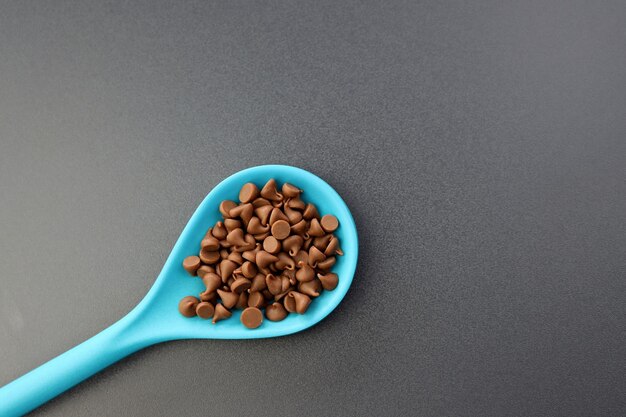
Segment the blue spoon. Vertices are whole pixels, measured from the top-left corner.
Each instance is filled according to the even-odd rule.
[[[264,165],[243,170],[225,179],[212,190],[196,210],[180,236],[156,281],[146,296],[133,310],[120,320],[95,336],[17,379],[0,389],[0,416],[16,416],[24,414],[32,410],[115,362],[143,348],[161,342],[182,339],[244,339],[278,337],[298,332],[314,325],[331,313],[344,297],[352,281],[357,262],[358,240],[355,223],[346,204],[332,187],[315,175],[299,168],[281,165]],[[240,321],[240,310],[234,310],[232,318],[213,324],[197,317],[185,318],[178,311],[178,302],[185,295],[195,295],[204,290],[201,280],[190,278],[181,265],[185,257],[198,252],[199,244],[208,228],[221,218],[217,207],[223,199],[236,200],[240,187],[249,181],[261,185],[272,177],[280,183],[289,182],[304,190],[303,199],[316,205],[322,214],[333,213],[341,224],[336,232],[345,255],[338,258],[333,270],[339,277],[339,284],[334,291],[325,291],[313,301],[304,315],[290,314],[285,320],[278,322],[264,321],[259,328],[252,330],[245,328]]]

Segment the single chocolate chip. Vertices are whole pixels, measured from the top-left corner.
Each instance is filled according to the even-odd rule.
[[[271,213],[270,216],[269,221],[269,225],[272,226],[278,221],[280,220],[284,221],[288,223],[289,219],[283,212],[280,208],[274,208]]]
[[[277,190],[277,185],[275,179],[270,179],[264,186],[261,190],[260,193],[262,197],[267,199],[271,201],[282,201],[283,197]]]
[[[302,293],[311,297],[318,297],[322,289],[322,285],[319,279],[314,279],[314,280],[306,282],[300,282],[298,285],[298,292]]]
[[[274,254],[278,253],[281,249],[281,243],[273,236],[268,236],[263,242],[263,249],[267,252],[273,254]]]
[[[262,206],[271,206],[271,205],[270,201],[264,198],[260,197],[258,198],[256,198],[252,203],[255,208],[255,209]]]
[[[226,239],[230,244],[235,246],[239,245],[240,246],[247,245],[247,243],[244,238],[244,231],[240,228],[236,228],[229,232]]]
[[[275,262],[274,266],[279,270],[294,270],[296,265],[294,260],[287,254],[283,252],[279,252],[277,256],[279,260]]]
[[[197,270],[200,268],[201,264],[201,259],[197,256],[187,256],[183,261],[183,268],[192,276],[196,276]]]
[[[215,273],[215,268],[209,265],[203,265],[198,269],[197,274],[199,278],[203,279],[207,273]]]
[[[279,240],[282,240],[288,237],[290,233],[290,226],[288,222],[284,220],[277,220],[271,227],[271,232],[274,237]]]
[[[300,211],[304,211],[306,207],[306,204],[298,197],[294,198],[292,198],[288,200],[287,205],[292,209]]]
[[[303,212],[303,216],[305,220],[310,220],[314,218],[319,218],[319,214],[316,207],[312,203],[308,203],[310,204],[307,204]]]
[[[321,274],[317,273],[318,279],[319,279],[324,290],[331,291],[335,289],[337,287],[338,283],[338,277],[336,273]]]
[[[195,312],[196,307],[200,301],[198,298],[191,296],[186,296],[181,299],[179,303],[179,311],[183,316],[188,317],[194,317],[196,314],[196,310]]]
[[[276,276],[272,274],[267,274],[265,278],[267,288],[272,295],[274,295],[278,294],[282,292],[282,282],[281,278]]]
[[[278,302],[276,302],[266,307],[265,314],[268,320],[276,322],[281,321],[286,318],[288,314],[283,305]]]
[[[317,237],[324,236],[325,233],[321,226],[319,222],[316,218],[312,218],[310,222],[307,232],[310,237]]]
[[[261,224],[264,225],[268,225],[269,223],[270,216],[273,210],[274,209],[272,205],[264,205],[266,206],[261,206],[256,208],[255,211],[256,216],[259,218]]]
[[[336,262],[336,258],[334,256],[330,256],[332,257],[329,257],[325,260],[317,263],[317,268],[322,271],[325,272],[329,271]]]
[[[254,236],[255,240],[259,242],[261,242],[265,240],[269,235],[270,237],[270,231],[261,234],[255,235]]]
[[[304,235],[306,232],[308,228],[308,222],[304,219],[299,222],[291,226],[291,232],[295,235]]]
[[[298,268],[299,268],[296,273],[296,279],[301,282],[305,282],[313,280],[315,277],[315,271],[310,265],[299,262],[298,264]]]
[[[243,325],[250,329],[254,329],[259,327],[262,323],[263,319],[263,314],[258,308],[254,307],[248,307],[241,313],[240,319]]]
[[[219,289],[218,288],[217,292],[221,300],[225,307],[229,308],[229,309],[234,307],[236,305],[239,298],[239,294],[232,292],[226,291]]]
[[[308,264],[313,267],[317,266],[318,262],[322,261],[326,259],[326,256],[315,246],[311,246],[309,250]]]
[[[234,217],[230,215],[230,210],[237,206],[237,204],[233,201],[227,200],[225,200],[221,202],[219,206],[219,210],[223,217],[226,219]]]
[[[228,257],[227,259],[232,261],[239,265],[243,264],[244,260],[240,252],[231,252]]]
[[[248,224],[254,213],[254,208],[252,204],[248,203],[237,206],[229,211],[232,217],[240,217],[246,225]]]
[[[212,321],[214,325],[217,321],[218,321],[232,317],[232,313],[225,307],[221,304],[217,304],[215,307],[215,310]]]
[[[306,295],[295,291],[291,291],[287,296],[287,298],[293,298],[295,301],[295,306],[297,314],[304,314],[308,308],[311,302],[311,298]]]
[[[243,291],[239,296],[238,303],[237,301],[236,308],[241,309],[248,307],[248,300],[249,296],[247,292]]]
[[[239,193],[239,200],[243,203],[247,203],[251,202],[256,199],[259,194],[259,189],[255,184],[251,183],[246,183],[241,189]]]
[[[252,278],[252,283],[250,288],[249,291],[250,293],[255,292],[261,291],[267,288],[266,282],[265,275],[258,273]]]
[[[281,280],[281,292],[285,292],[289,290],[291,286],[291,283],[289,277],[284,275],[282,275],[280,276]]]
[[[277,257],[265,251],[262,250],[257,253],[256,258],[256,263],[259,268],[265,268],[269,267],[270,264],[277,261],[278,259]]]
[[[231,218],[229,218],[224,220],[224,225],[228,233],[232,232],[231,231],[242,227],[242,222],[238,220]]]
[[[204,319],[208,319],[212,317],[214,313],[214,307],[211,303],[207,302],[200,302],[196,307],[196,313],[199,317]]]
[[[219,276],[215,273],[210,272],[205,275],[202,279],[203,282],[206,288],[206,292],[209,293],[213,292],[219,288],[222,283],[221,277]]]
[[[293,185],[288,183],[284,183],[282,187],[282,193],[285,198],[294,198],[299,196],[301,192],[303,191]]]
[[[297,223],[303,219],[302,214],[298,211],[294,210],[287,206],[284,207],[284,212],[287,217],[290,224],[293,225]]]
[[[222,282],[226,282],[233,272],[237,267],[237,264],[230,260],[226,259],[221,261],[220,265],[220,275],[222,279]]]
[[[261,234],[265,233],[269,231],[269,226],[267,225],[262,225],[260,219],[257,217],[252,217],[249,222],[247,226],[247,232],[252,234],[254,235]]]
[[[265,304],[265,299],[262,293],[260,292],[251,292],[248,297],[248,306],[251,307],[262,308]]]
[[[282,274],[283,275],[289,278],[291,285],[296,285],[298,282],[295,276],[296,271],[292,269],[287,269],[283,271]]]
[[[208,249],[202,249],[200,252],[199,257],[202,262],[206,264],[213,264],[219,261],[220,259],[220,252],[207,250]]]
[[[204,238],[201,242],[201,249],[204,249],[210,251],[218,251],[220,246],[219,241],[218,239],[212,236],[209,236]]]
[[[342,255],[344,254],[339,246],[339,239],[333,236],[330,240],[325,250],[324,251],[325,256]]]
[[[335,231],[339,226],[339,224],[338,219],[334,216],[330,214],[326,214],[321,218],[320,223],[322,227],[327,233],[331,233]]]
[[[289,253],[292,257],[296,255],[302,246],[303,242],[303,237],[296,235],[292,235],[283,240],[282,245],[284,250]]]
[[[253,263],[249,261],[247,261],[242,264],[241,269],[242,273],[245,277],[250,279],[254,277],[257,274],[258,270],[256,264]]]
[[[283,304],[287,312],[292,313],[296,313],[296,308],[295,299],[292,297],[288,297],[288,296],[283,298]]]
[[[304,250],[300,250],[293,258],[296,264],[296,265],[300,263],[301,262],[305,264],[309,263],[308,262],[308,252],[307,252]]]
[[[226,238],[228,232],[227,231],[223,223],[224,222],[218,221],[213,228],[211,232],[212,236],[219,240],[222,240]]]
[[[239,278],[235,280],[231,286],[231,290],[235,293],[240,294],[244,291],[249,289],[251,286],[251,281],[246,278]]]
[[[206,293],[208,292],[203,292],[199,294],[200,298],[200,300],[204,302],[208,302],[212,304],[215,304],[217,300],[217,294],[216,292]]]

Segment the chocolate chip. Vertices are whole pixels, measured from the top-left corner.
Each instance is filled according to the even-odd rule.
[[[232,275],[233,271],[237,268],[237,264],[234,262],[230,260],[226,259],[227,260],[222,260],[219,266],[220,266],[220,273],[222,280],[222,282],[226,282],[228,278]]]
[[[312,218],[310,222],[307,232],[310,237],[317,237],[324,236],[325,233],[321,226],[319,222],[316,218]]]
[[[260,192],[261,196],[271,201],[281,201],[283,197],[277,190],[277,185],[275,179],[270,179],[264,186]]]
[[[261,224],[264,225],[268,225],[269,223],[270,216],[273,210],[274,210],[273,206],[269,205],[258,207],[255,210],[255,214],[259,219]]]
[[[298,264],[298,268],[299,268],[296,273],[296,279],[301,282],[305,282],[313,280],[315,277],[315,271],[310,265],[299,262]]]
[[[283,252],[281,252],[277,254],[278,260],[274,264],[277,270],[294,270],[296,265],[294,260],[287,254]]]
[[[179,305],[179,311],[183,316],[188,317],[194,317],[196,314],[196,307],[200,301],[200,300],[195,297],[191,296],[186,296],[180,300]]]
[[[226,238],[228,232],[227,231],[223,223],[224,222],[218,221],[213,228],[211,232],[212,236],[219,240],[222,240]]]
[[[197,272],[201,265],[201,259],[197,256],[187,256],[183,261],[183,268],[192,276],[196,276]]]
[[[257,217],[252,217],[249,222],[247,226],[247,232],[252,234],[254,235],[266,233],[270,230],[268,225],[262,225],[260,219]]]
[[[289,219],[279,208],[273,208],[269,218],[269,225],[272,226],[278,221],[281,220],[287,222],[288,225]]]
[[[311,297],[318,297],[323,288],[320,280],[316,278],[314,280],[306,282],[300,282],[298,285],[298,291],[302,293]]]
[[[232,232],[231,231],[242,227],[242,225],[241,221],[231,218],[229,218],[224,220],[224,225],[228,233]]]
[[[292,313],[296,313],[296,308],[295,299],[292,297],[285,297],[281,300],[283,300],[283,304],[287,312]]]
[[[247,307],[242,313],[240,319],[243,325],[248,328],[253,329],[258,328],[262,324],[263,318],[263,314],[258,308],[254,307]]]
[[[263,250],[261,250],[257,253],[256,258],[256,263],[258,267],[262,269],[265,268],[269,267],[270,264],[277,261],[278,259],[277,257]]]
[[[271,205],[270,201],[264,198],[260,197],[258,198],[256,198],[252,203],[255,208],[255,209],[259,207],[266,206],[271,206]]]
[[[201,302],[197,304],[195,311],[196,313],[199,317],[204,319],[208,319],[212,317],[214,313],[214,307],[211,303],[207,302]]]
[[[335,289],[337,287],[338,283],[338,277],[336,273],[321,274],[317,273],[318,279],[319,279],[324,290],[331,291]]]
[[[329,257],[325,260],[317,263],[317,268],[322,271],[325,272],[329,271],[336,262],[336,258],[334,256],[330,256],[332,257]]]
[[[287,298],[293,298],[295,301],[295,309],[298,314],[304,314],[308,308],[312,300],[306,295],[295,291],[291,291],[287,296]]]
[[[217,273],[209,272],[202,279],[204,284],[206,288],[206,292],[209,293],[216,291],[220,286],[222,283],[221,277],[216,274]]]
[[[227,259],[239,265],[243,264],[244,260],[240,252],[231,252],[228,256],[228,258]]]
[[[279,240],[283,240],[289,236],[291,230],[290,226],[288,222],[284,220],[277,220],[271,227],[271,232],[274,237]]]
[[[293,225],[297,223],[303,219],[302,215],[300,212],[293,209],[287,206],[284,208],[284,212],[287,217],[290,224]]]
[[[294,198],[292,198],[288,200],[287,205],[292,209],[300,211],[304,211],[306,207],[306,204],[298,197]]]
[[[308,252],[307,252],[304,250],[300,250],[293,258],[297,266],[301,261],[303,264],[307,264],[308,262]]]
[[[240,217],[246,225],[248,224],[254,213],[254,208],[252,204],[248,203],[247,204],[243,204],[236,207],[230,210],[230,215],[234,217]]]
[[[287,198],[294,198],[299,196],[302,191],[300,189],[289,183],[284,183],[281,190],[284,197]]]
[[[287,317],[288,313],[280,302],[276,302],[266,307],[265,314],[268,320],[276,322],[281,321]]]
[[[267,274],[265,278],[265,280],[267,288],[272,295],[274,295],[278,294],[282,292],[282,282],[281,278],[276,276],[272,274]]]
[[[232,317],[232,313],[226,308],[221,304],[217,304],[215,307],[215,310],[212,321],[214,325],[217,321],[218,321]]]
[[[222,289],[218,289],[217,292],[222,301],[222,302],[226,308],[233,308],[237,303],[239,298],[239,294],[233,292],[221,290]]]
[[[212,251],[204,249],[201,249],[199,256],[199,258],[203,263],[208,264],[213,264],[219,261],[220,259],[220,253],[216,251]]]
[[[251,292],[248,297],[248,306],[251,307],[262,308],[265,304],[265,299],[261,292]]]
[[[212,236],[205,236],[205,237],[201,242],[201,249],[203,249],[209,251],[218,251],[220,246],[219,241],[218,239]]]
[[[258,273],[252,278],[252,283],[250,289],[249,288],[250,293],[254,292],[261,291],[267,288],[265,275]]]
[[[219,206],[219,210],[222,215],[225,219],[228,219],[232,217],[234,217],[230,215],[230,210],[236,207],[237,205],[234,201],[226,200],[225,200],[221,202]]]
[[[282,245],[284,250],[292,257],[296,255],[302,246],[303,242],[303,237],[296,235],[292,235],[283,240]]]
[[[259,189],[255,184],[251,183],[246,183],[241,189],[239,193],[239,200],[243,203],[247,203],[251,202],[258,197],[259,193]]]
[[[315,246],[310,246],[309,251],[308,264],[313,267],[316,267],[318,263],[326,259],[326,256]]]
[[[230,287],[233,292],[239,294],[240,294],[244,291],[249,289],[251,286],[251,281],[246,278],[237,278]]]
[[[208,302],[212,304],[215,304],[217,300],[217,293],[215,292],[206,293],[208,292],[203,292],[199,294],[200,298],[200,300],[204,302]]]
[[[325,250],[324,249],[324,253],[326,256],[339,255],[343,255],[343,253],[340,247],[339,246],[339,240],[335,237],[333,236],[330,240]]]
[[[242,273],[245,277],[250,279],[254,278],[258,271],[258,269],[255,263],[248,261],[247,261],[242,264],[241,269]]]
[[[299,235],[301,236],[305,234],[308,228],[308,222],[304,219],[299,222],[291,226],[291,233],[295,235]]]
[[[243,309],[247,307],[248,307],[248,301],[249,297],[248,293],[244,291],[239,296],[238,302],[237,303],[235,307],[239,309]]]
[[[215,271],[214,267],[213,267],[209,265],[202,265],[197,271],[197,276],[203,279],[207,273],[214,273]]]
[[[334,216],[330,214],[326,214],[321,218],[320,223],[322,227],[327,233],[331,233],[333,232],[338,228],[339,224],[338,219]]]
[[[305,220],[310,220],[314,218],[319,218],[319,214],[316,207],[312,204],[310,203],[308,204],[307,204],[303,212],[303,216]]]
[[[281,248],[281,243],[273,236],[268,236],[263,242],[263,249],[267,252],[273,254],[280,252]]]

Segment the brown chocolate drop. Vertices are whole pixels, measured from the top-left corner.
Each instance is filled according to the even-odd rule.
[[[287,296],[287,298],[293,298],[295,301],[295,309],[298,314],[304,314],[308,308],[311,302],[311,298],[306,295],[295,291],[291,291]]]
[[[296,313],[296,308],[295,299],[292,297],[288,297],[288,296],[283,298],[283,304],[287,312],[292,313]]]
[[[215,251],[211,251],[204,249],[203,248],[200,252],[199,257],[202,262],[206,264],[213,264],[219,261],[220,259],[220,252]]]
[[[326,259],[326,256],[315,246],[311,246],[309,250],[309,255],[308,264],[313,267],[317,266],[318,262],[322,261]]]
[[[331,235],[325,235],[323,236],[314,238],[312,244],[314,246],[317,248],[322,252],[324,252],[329,243],[333,236]]]
[[[289,290],[291,286],[291,283],[289,277],[284,275],[282,275],[280,276],[281,280],[281,292],[285,292]]]
[[[303,242],[303,237],[296,235],[292,235],[283,240],[283,249],[288,252],[291,257],[295,256],[302,246]]]
[[[260,192],[261,196],[266,199],[272,201],[280,201],[284,198],[277,190],[277,185],[275,179],[270,179],[263,187]]]
[[[329,273],[327,274],[317,274],[318,277],[324,290],[331,291],[335,289],[337,287],[338,283],[338,278],[337,274],[333,273]]]
[[[274,237],[279,240],[283,240],[289,236],[291,230],[288,222],[284,220],[277,220],[271,227],[271,232]]]
[[[288,223],[289,219],[279,208],[274,208],[271,213],[269,219],[269,224],[270,226],[274,225],[277,221],[282,220]]]
[[[220,257],[223,260],[227,259],[230,253],[227,249],[222,249],[219,251]],[[220,265],[216,266],[216,272],[219,267],[218,266]],[[219,271],[218,272],[219,274]]]
[[[239,265],[243,264],[244,260],[240,252],[231,252],[228,257],[227,259],[232,261]]]
[[[220,264],[220,273],[222,280],[222,282],[227,282],[228,278],[232,275],[233,271],[237,268],[238,265],[234,262],[230,260],[226,259],[227,260],[222,260]]]
[[[259,242],[261,242],[267,238],[269,236],[270,236],[270,231],[261,234],[255,235],[254,236],[255,240]]]
[[[239,278],[235,280],[231,286],[231,291],[237,294],[241,294],[243,292],[247,290],[251,287],[251,281],[246,278]]]
[[[220,246],[219,241],[218,239],[212,236],[206,236],[201,242],[201,248],[210,251],[218,251]]]
[[[219,210],[223,217],[226,219],[234,217],[230,215],[230,210],[236,207],[237,205],[234,201],[226,200],[225,200],[221,202],[219,206]]]
[[[181,299],[179,303],[179,311],[183,316],[188,317],[194,317],[196,314],[196,310],[195,312],[196,307],[200,301],[196,297],[190,296],[186,296]]]
[[[301,192],[303,191],[293,185],[288,183],[284,183],[282,187],[282,193],[285,198],[295,198],[299,196]]]
[[[263,319],[263,314],[258,308],[254,307],[248,307],[241,313],[240,319],[243,325],[250,329],[254,329],[259,327],[262,323]]]
[[[322,271],[325,272],[329,271],[336,262],[336,258],[334,256],[330,256],[332,257],[329,257],[325,260],[317,263],[317,268]]]
[[[262,250],[257,253],[256,258],[256,263],[258,267],[262,269],[264,268],[268,268],[270,264],[277,261],[278,259],[277,257],[265,251]]]
[[[204,319],[208,319],[212,317],[214,313],[214,307],[211,303],[207,302],[200,302],[196,307],[196,313],[200,318]]]
[[[296,235],[303,235],[306,233],[308,226],[308,222],[304,219],[299,222],[291,226],[291,232]]]
[[[262,308],[265,304],[265,299],[262,293],[260,292],[251,292],[248,297],[248,306],[251,307]]]
[[[244,308],[248,307],[248,301],[249,295],[248,293],[244,291],[239,296],[238,303],[237,301],[236,308],[241,309],[246,309]]]
[[[251,202],[258,197],[259,193],[259,189],[255,184],[251,183],[246,183],[241,189],[239,193],[239,200],[243,203],[247,203]]]
[[[322,227],[327,233],[331,233],[335,231],[339,226],[339,224],[338,219],[334,216],[330,214],[326,214],[328,215],[325,215],[321,218],[320,223]]]
[[[230,211],[231,216],[235,216],[241,218],[246,226],[254,214],[254,208],[252,204],[248,203],[234,208]]]
[[[296,264],[296,265],[300,263],[301,262],[305,264],[309,263],[308,262],[308,252],[304,251],[305,250],[300,250],[293,258]]]
[[[312,245],[313,238],[312,237],[308,237],[308,233],[304,235],[305,240],[304,240],[302,249],[307,251],[309,250],[311,245]]]
[[[261,293],[265,299],[266,300],[270,300],[274,297],[268,289],[264,289],[266,290],[261,291]]]
[[[231,231],[242,227],[242,225],[241,221],[231,218],[229,218],[224,220],[224,225],[228,233],[232,232]]]
[[[224,222],[218,221],[213,228],[211,233],[213,237],[214,237],[219,240],[222,240],[226,238],[228,232],[227,231],[223,223]]]
[[[221,286],[222,282],[221,277],[219,276],[215,273],[207,273],[202,280],[206,288],[206,293],[211,293],[215,291]]]
[[[282,279],[272,274],[267,274],[265,279],[267,288],[272,295],[274,295],[278,294],[282,292]]]
[[[283,206],[283,202],[281,201],[273,201],[272,200],[271,205],[275,208],[281,209]]]
[[[261,291],[267,288],[265,275],[258,273],[252,278],[252,282],[251,286],[249,290],[250,293],[255,292]]]
[[[284,212],[287,217],[290,224],[293,225],[297,223],[302,220],[302,215],[300,212],[290,208],[287,205],[284,209]]]
[[[247,245],[247,243],[244,238],[244,233],[242,229],[240,227],[229,232],[226,239],[231,245],[236,246],[242,246]]]
[[[238,300],[239,296],[239,294],[232,292],[226,291],[218,288],[217,292],[223,303],[225,307],[230,308],[228,309],[233,308],[236,304]]]
[[[214,292],[209,293],[203,292],[199,294],[200,298],[200,300],[204,302],[208,302],[212,304],[215,304],[217,300],[217,294],[218,293]]]
[[[291,285],[296,285],[298,282],[295,276],[295,270],[294,270],[287,269],[282,272],[282,275],[288,277],[290,281]]]
[[[319,218],[319,214],[316,207],[312,203],[308,203],[310,204],[307,204],[303,212],[303,216],[305,220],[310,220],[314,218]]]
[[[273,236],[268,236],[263,242],[263,249],[269,253],[274,254],[280,252],[281,248],[281,243]]]
[[[298,197],[296,198],[291,198],[288,202],[288,206],[292,209],[300,211],[304,211],[306,207],[306,204]]]
[[[242,264],[241,269],[242,273],[245,277],[250,279],[254,278],[258,271],[256,264],[253,263],[249,261],[247,261]]]
[[[197,272],[201,265],[201,259],[197,256],[187,256],[183,261],[183,268],[192,276],[196,276]]]
[[[302,293],[311,297],[318,297],[322,289],[322,285],[319,279],[315,279],[307,282],[302,282],[298,284],[298,291]]]
[[[270,201],[264,198],[260,197],[258,198],[256,198],[252,203],[255,208],[255,209],[259,207],[266,206],[271,206],[271,205]]]
[[[254,235],[265,233],[269,231],[269,226],[267,225],[262,225],[260,219],[257,217],[252,217],[249,222],[247,226],[247,232]]]
[[[212,319],[213,324],[221,320],[229,318],[233,315],[232,314],[225,306],[221,304],[217,304],[215,307],[215,311],[213,317],[213,321]]]
[[[312,218],[310,222],[307,232],[310,237],[317,237],[324,236],[325,233],[321,226],[319,222],[316,218]]]
[[[278,261],[274,264],[277,269],[280,270],[294,270],[296,265],[294,260],[287,254],[283,252],[279,252],[277,256],[278,257]]]
[[[264,225],[268,225],[269,223],[270,216],[274,208],[270,205],[265,205],[267,206],[262,206],[255,209],[255,213],[256,215],[259,219],[261,224]]]
[[[198,269],[197,274],[202,280],[208,273],[215,273],[215,268],[209,265],[203,265]]]
[[[342,255],[344,254],[339,246],[339,239],[333,236],[329,242],[328,245],[324,251],[325,256]]]
[[[271,321],[278,322],[276,321],[281,321],[286,318],[288,314],[284,307],[281,303],[276,302],[266,307],[265,312],[266,318]]]
[[[302,262],[298,263],[298,268],[299,268],[296,273],[296,279],[301,282],[307,282],[313,280],[315,277],[315,272],[313,268],[307,264],[303,264]]]

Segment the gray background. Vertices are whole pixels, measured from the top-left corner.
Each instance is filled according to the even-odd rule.
[[[4,384],[105,328],[131,309],[148,290],[193,209],[216,183],[237,170],[257,164],[287,163],[308,169],[330,182],[350,205],[359,227],[361,254],[355,281],[346,299],[326,321],[303,333],[270,341],[180,341],[152,347],[115,365],[38,410],[37,415],[64,416],[104,415],[427,416],[626,415],[625,293],[626,247],[626,2],[543,1],[385,2],[2,2],[0,16],[0,384]]]

